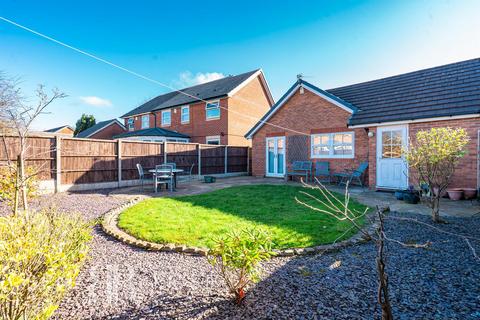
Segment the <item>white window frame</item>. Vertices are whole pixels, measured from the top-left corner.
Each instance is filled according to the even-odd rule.
[[[172,117],[171,109],[166,109],[168,110],[162,110],[161,115],[161,125],[162,127],[166,127],[171,125]],[[168,123],[164,122],[164,114],[166,114],[169,113],[170,115],[170,121]]]
[[[311,137],[311,147],[310,145],[311,153],[311,158],[336,158],[349,159],[353,159],[355,155],[355,133],[354,131],[350,131],[348,132],[338,132],[324,133],[312,134]],[[334,152],[334,135],[336,134],[351,134],[352,136],[352,154],[350,155],[335,155]],[[314,154],[314,147],[319,145],[314,145],[314,138],[320,136],[329,136],[329,142],[328,146],[330,151],[330,155],[318,155]]]
[[[146,129],[150,127],[150,115],[148,114],[144,115],[142,115],[141,118],[141,129]],[[145,119],[147,119],[146,124],[145,126]]]
[[[217,141],[219,146],[221,143],[220,136],[218,135],[216,136],[206,136],[206,144],[211,144],[210,141],[211,142]],[[214,144],[212,144],[212,145],[216,145]]]
[[[187,104],[187,106],[182,106],[180,109],[181,112],[180,113],[181,122],[182,124],[186,124],[190,122],[190,108]],[[185,110],[187,110],[188,119],[184,121],[183,116],[184,109]]]
[[[132,117],[133,118],[129,118],[128,117],[127,122],[128,131],[134,131],[134,118]]]
[[[205,107],[206,120],[213,120],[220,119],[221,114],[220,101],[221,100],[216,100],[212,101],[206,102]],[[211,104],[215,104],[216,102],[217,106],[216,109],[218,109],[218,116],[213,117],[209,117],[208,115],[208,111],[209,107],[207,107]],[[209,108],[212,109],[214,108]]]

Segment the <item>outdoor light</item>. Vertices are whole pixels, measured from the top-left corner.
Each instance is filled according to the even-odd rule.
[[[374,132],[373,131],[369,131],[368,133],[368,137],[370,138],[374,137]]]

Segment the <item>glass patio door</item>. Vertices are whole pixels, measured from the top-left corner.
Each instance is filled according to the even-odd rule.
[[[266,176],[273,177],[283,177],[285,173],[285,137],[270,137],[266,139]]]

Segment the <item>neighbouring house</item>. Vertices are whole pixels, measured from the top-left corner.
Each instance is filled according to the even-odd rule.
[[[63,125],[65,126],[62,126],[46,130],[44,132],[48,133],[64,135],[69,136],[73,136],[74,132],[74,130],[72,127],[68,125]]]
[[[253,140],[252,155],[252,171],[255,176],[283,177],[294,160],[329,161],[331,173],[357,168],[362,161],[369,161],[369,166],[365,179],[371,188],[382,189],[404,189],[410,184],[408,167],[402,157],[402,148],[408,148],[409,141],[415,138],[416,132],[434,127],[462,127],[466,129],[471,140],[468,146],[468,153],[460,162],[452,180],[453,187],[479,188],[479,167],[480,93],[480,59],[474,59],[328,90],[323,90],[300,78],[245,136]]]
[[[234,76],[228,76],[224,78],[157,96],[122,116],[129,132],[118,137],[140,140],[159,141],[176,139],[197,143],[249,146],[250,142],[243,136],[274,103],[267,82],[261,69]]]
[[[117,135],[126,132],[126,128],[124,126],[119,120],[115,119],[103,121],[97,123],[93,126],[83,131],[79,132],[76,136],[78,138],[103,139],[113,139]]]

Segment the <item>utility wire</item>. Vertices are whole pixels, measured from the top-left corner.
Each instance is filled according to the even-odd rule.
[[[0,20],[2,20],[17,27],[41,37],[48,40],[86,56],[115,68],[123,71],[142,79],[179,93],[198,101],[208,103],[208,101],[192,95],[188,93],[170,86],[161,82],[131,70],[85,51],[41,33],[4,17],[0,16]],[[246,117],[274,127],[299,134],[309,136],[309,134],[292,129],[291,129],[265,121],[262,121],[261,118],[254,117],[247,114],[242,113],[223,107],[219,103],[219,107],[223,109],[231,112],[240,116]],[[257,103],[243,99],[240,99],[254,105]]]

